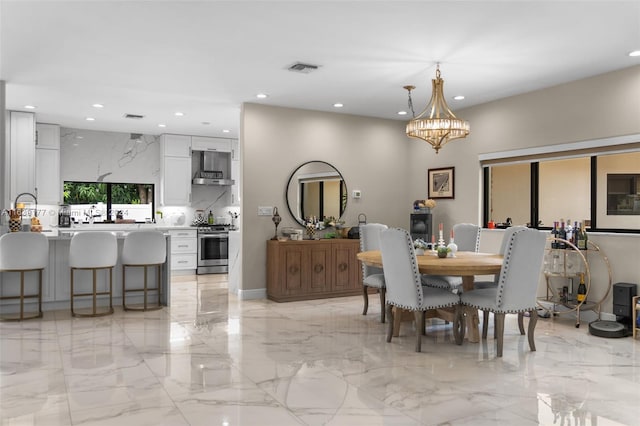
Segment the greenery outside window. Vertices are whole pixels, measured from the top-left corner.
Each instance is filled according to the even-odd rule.
[[[155,206],[154,197],[154,184],[128,183],[81,182],[64,181],[64,203],[70,206],[72,220],[76,223],[137,223],[150,222],[154,217]]]

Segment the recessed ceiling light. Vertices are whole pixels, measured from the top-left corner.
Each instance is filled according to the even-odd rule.
[[[403,115],[401,116],[406,115],[407,115],[407,112],[405,111],[398,111],[397,114],[399,115]]]
[[[102,104],[96,103],[92,105],[92,107],[97,108],[99,109],[104,107],[104,105]]]
[[[158,127],[165,128],[166,126],[166,124],[161,124],[163,123],[159,124],[158,123]]]
[[[32,105],[24,105],[24,108],[27,109],[36,109],[36,106]]]
[[[224,133],[228,133],[231,131],[228,129],[223,129],[222,132]]]
[[[465,98],[465,96],[461,95],[456,95],[458,96],[454,96],[453,99],[458,101],[460,100],[464,100]]]
[[[88,121],[95,121],[95,118],[91,117],[86,117],[85,120]]]
[[[175,112],[174,115],[178,117],[184,116],[184,113],[177,111],[179,112]]]
[[[332,105],[336,108],[342,108],[344,105],[341,103],[335,103]]]
[[[268,97],[268,94],[262,93],[258,93],[255,98],[264,99]]]
[[[74,139],[83,139],[84,137],[80,135],[78,135],[74,137],[76,138]]]
[[[627,55],[631,57],[636,57],[640,56],[640,50],[635,50],[633,51],[632,51]]]

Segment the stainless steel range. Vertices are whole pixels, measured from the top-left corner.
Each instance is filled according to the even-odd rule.
[[[197,253],[198,257],[197,268],[197,274],[228,273],[228,243],[229,225],[200,225],[197,227],[198,243]]]

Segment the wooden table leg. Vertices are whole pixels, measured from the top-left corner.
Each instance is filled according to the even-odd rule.
[[[468,341],[472,343],[477,343],[480,341],[479,330],[479,323],[478,310],[474,308],[469,307],[465,307],[466,327],[467,331]],[[474,276],[463,276],[463,292],[472,291],[474,287]]]

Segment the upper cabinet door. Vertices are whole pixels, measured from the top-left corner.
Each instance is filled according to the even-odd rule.
[[[240,150],[239,144],[239,140],[237,139],[232,139],[231,142],[231,154],[232,160],[237,161],[241,160],[240,159],[240,154],[239,150]]]
[[[192,136],[192,150],[197,151],[214,151],[230,153],[231,151],[231,141],[227,139],[208,137],[204,137]]]
[[[36,148],[41,149],[60,149],[60,129],[59,125],[53,124],[36,123]]]
[[[31,193],[35,192],[35,114],[26,112],[9,111],[9,146],[10,150],[9,161],[10,197],[12,201],[18,194],[26,192]]]
[[[163,134],[161,137],[161,142],[162,156],[183,157],[191,157],[191,150],[192,138],[191,136],[181,135]]]

